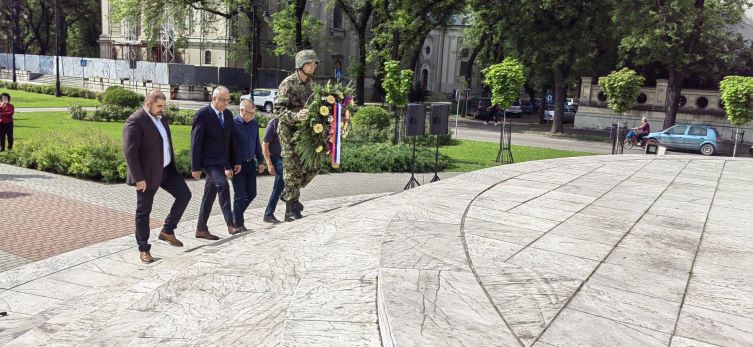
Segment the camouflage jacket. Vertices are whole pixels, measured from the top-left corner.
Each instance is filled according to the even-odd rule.
[[[276,117],[279,118],[278,132],[284,150],[286,143],[290,144],[290,141],[300,122],[295,116],[306,104],[313,93],[313,79],[308,79],[305,83],[301,80],[296,72],[284,79],[280,84],[274,104]]]

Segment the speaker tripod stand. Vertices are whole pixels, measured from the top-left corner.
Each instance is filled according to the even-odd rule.
[[[438,173],[439,162],[438,161],[440,136],[436,134],[435,139],[436,144],[435,159],[435,170],[434,175],[431,181],[432,183],[440,180]]]
[[[411,177],[409,181],[404,188],[404,190],[410,189],[415,187],[420,186],[420,184],[415,177],[416,165],[416,136],[412,136],[413,145],[411,171]]]

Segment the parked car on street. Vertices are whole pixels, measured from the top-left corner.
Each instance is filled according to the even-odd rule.
[[[241,96],[240,100],[248,99],[252,100],[257,107],[261,110],[268,113],[272,113],[273,109],[274,101],[277,95],[277,89],[256,88],[251,94]]]
[[[512,105],[509,108],[505,109],[507,117],[512,117],[519,118],[523,115],[523,110],[520,101],[514,101]]]
[[[702,154],[708,156],[712,155],[718,151],[721,145],[721,139],[718,132],[714,127],[707,125],[699,125],[693,124],[691,125],[676,125],[665,130],[658,132],[649,133],[646,137],[648,143],[656,143],[669,149],[676,149],[698,151]]]
[[[520,105],[523,113],[526,114],[532,114],[534,110],[534,107],[532,102],[528,100],[520,100]]]
[[[565,106],[564,110],[563,119],[563,123],[566,124],[570,123],[574,123],[574,119],[576,113],[566,106]],[[545,121],[552,121],[554,116],[555,110],[555,105],[548,105],[545,111],[544,116]]]

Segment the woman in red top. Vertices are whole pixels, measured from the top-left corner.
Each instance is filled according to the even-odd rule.
[[[8,93],[2,93],[0,96],[0,152],[5,151],[5,140],[7,135],[8,141],[8,150],[12,150],[13,146],[13,124],[14,106],[10,102],[11,98]]]

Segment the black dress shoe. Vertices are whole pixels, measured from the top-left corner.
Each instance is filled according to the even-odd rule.
[[[268,216],[264,216],[263,219],[264,222],[275,224],[281,223],[274,215],[270,215]]]

